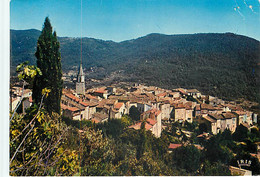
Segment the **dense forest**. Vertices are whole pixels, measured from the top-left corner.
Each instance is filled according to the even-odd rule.
[[[260,102],[259,91],[259,67],[260,59],[259,46],[259,41],[248,37],[229,33],[223,34],[206,34],[174,35],[152,34],[135,39],[121,42],[106,41],[89,38],[83,38],[83,65],[87,70],[89,77],[97,79],[103,79],[116,71],[120,71],[121,75],[120,80],[125,81],[141,82],[165,88],[183,87],[188,88],[197,88],[205,94],[211,94],[211,95],[229,99],[244,98],[254,101]],[[36,42],[40,32],[36,30],[11,30],[11,67],[14,68],[18,64],[24,61],[28,60],[31,64],[35,64],[34,52],[36,48]],[[59,37],[63,71],[71,69],[79,64],[80,52],[80,38]],[[96,68],[91,72],[90,67]]]

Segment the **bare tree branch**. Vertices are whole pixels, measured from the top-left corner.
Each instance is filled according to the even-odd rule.
[[[16,151],[11,159],[9,164],[11,164],[14,158],[19,150],[19,149],[26,139],[29,134],[33,129],[35,124],[33,124],[31,128],[27,134],[25,136],[20,144],[16,150]]]

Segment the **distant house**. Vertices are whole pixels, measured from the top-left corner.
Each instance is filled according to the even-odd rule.
[[[91,119],[91,121],[95,123],[99,123],[103,122],[108,121],[109,115],[108,114],[100,113],[94,113]]]
[[[144,112],[148,111],[148,110],[152,109],[152,105],[144,102],[137,102],[137,108],[141,113]]]
[[[198,119],[199,124],[204,123],[207,125],[209,131],[210,131],[214,134],[216,134],[220,132],[222,132],[226,129],[228,129],[232,132],[234,132],[237,126],[237,124],[236,115],[232,113],[225,113],[221,114],[209,114],[205,116],[200,116]]]
[[[148,119],[145,120],[145,128],[148,132],[148,130],[152,132],[155,136],[156,137],[160,137],[161,135],[158,128],[158,122],[156,120],[148,118]],[[142,122],[137,122],[137,123],[131,126],[129,126],[129,128],[133,128],[133,129],[137,130],[141,129],[141,126]]]
[[[142,120],[146,120],[146,123],[153,126],[148,130],[151,130],[153,134],[157,137],[160,137],[161,136],[162,128],[162,116],[161,111],[155,108],[150,110],[149,110],[141,114],[140,119]]]
[[[182,122],[186,120],[186,109],[184,104],[182,103],[178,103],[174,105],[174,120],[180,122]]]
[[[114,104],[114,110],[115,110],[118,112],[115,114],[115,118],[121,118],[123,114],[124,115],[126,111],[126,109],[125,104],[122,102],[116,102],[118,103]]]
[[[82,109],[81,111],[79,108],[68,106],[61,104],[62,111],[63,115],[74,120],[82,120],[83,116],[81,113]]]
[[[99,88],[95,90],[92,94],[95,96],[98,96],[102,98],[107,99],[108,97],[108,89],[107,91],[105,87],[101,87],[103,88]]]
[[[200,98],[201,97],[201,93],[196,89],[187,89],[187,91],[186,91],[188,95],[188,96],[192,96],[194,98]]]

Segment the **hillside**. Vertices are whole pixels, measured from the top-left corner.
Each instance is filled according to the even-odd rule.
[[[95,73],[88,73],[88,77],[101,79],[107,77],[112,73],[120,70],[121,76],[120,80],[137,82],[138,81],[165,88],[183,87],[188,88],[196,88],[200,90],[204,93],[214,95],[223,98],[233,99],[243,97],[260,102],[259,91],[259,67],[258,63],[260,63],[259,41],[245,36],[237,35],[229,33],[223,34],[206,34],[174,35],[152,34],[143,37],[118,43],[111,41],[106,41],[89,38],[83,38],[83,65],[89,70],[90,67],[96,67]],[[36,44],[40,31],[34,30],[11,30],[11,43],[12,47],[11,54],[11,66],[15,67],[18,63],[28,60],[34,64],[35,60],[34,53],[36,49]],[[78,66],[80,58],[80,38],[60,37],[61,50],[63,70],[71,69],[74,66]]]

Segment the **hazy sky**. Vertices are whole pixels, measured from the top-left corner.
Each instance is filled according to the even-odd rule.
[[[218,33],[231,32],[252,37],[259,40],[260,38],[260,15],[259,17],[260,0],[82,0],[82,37],[90,37],[107,40],[121,41],[135,38],[146,35],[150,33],[179,34],[185,34],[217,32]],[[11,29],[30,29],[32,28],[41,30],[45,17],[49,16],[53,27],[57,32],[58,36],[81,37],[81,0],[12,0],[10,6],[10,13]]]

